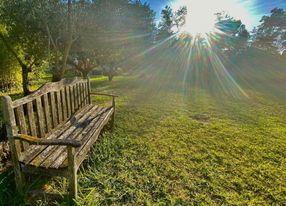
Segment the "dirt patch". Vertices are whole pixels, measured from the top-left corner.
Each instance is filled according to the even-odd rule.
[[[205,123],[209,122],[211,118],[210,117],[209,115],[203,114],[196,114],[192,116],[192,120],[193,119],[200,122],[205,122]]]

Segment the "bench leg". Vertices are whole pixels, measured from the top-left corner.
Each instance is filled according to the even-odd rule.
[[[75,157],[75,150],[74,148],[69,146],[68,149],[68,170],[69,188],[69,193],[70,197],[76,199],[78,194],[77,185],[77,173]]]
[[[115,105],[116,105],[115,101],[115,97],[112,97],[112,101],[113,113],[111,119],[111,123],[112,131],[114,131],[114,127],[115,117]]]
[[[111,130],[114,131],[114,130],[115,124],[114,126],[115,122],[115,112],[113,112],[111,119]]]
[[[21,170],[20,165],[18,166],[14,166],[15,180],[17,191],[21,194],[23,194],[24,193],[25,179],[24,173]]]

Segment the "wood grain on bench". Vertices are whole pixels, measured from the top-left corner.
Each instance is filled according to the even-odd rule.
[[[115,95],[95,93],[91,93],[89,81],[84,79],[76,78],[74,79],[64,79],[59,82],[45,84],[39,89],[30,95],[14,101],[8,96],[3,97],[3,103],[4,113],[8,137],[12,153],[16,181],[18,190],[21,191],[25,183],[24,173],[30,173],[54,175],[59,175],[68,177],[70,181],[70,194],[73,198],[77,196],[77,185],[76,174],[80,165],[85,158],[88,152],[99,136],[100,132],[110,119],[114,124],[115,102]],[[91,95],[104,95],[112,98],[110,108],[91,104]]]

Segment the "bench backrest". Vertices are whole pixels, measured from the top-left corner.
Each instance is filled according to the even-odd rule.
[[[75,78],[73,79],[64,79],[58,82],[47,83],[30,95],[14,101],[8,96],[3,97],[4,118],[6,123],[8,137],[10,142],[12,137],[18,133],[34,136],[41,138],[45,138],[52,130],[68,120],[72,115],[86,105],[90,103],[90,88],[88,79]],[[16,143],[17,150],[25,150],[26,145],[22,144]]]

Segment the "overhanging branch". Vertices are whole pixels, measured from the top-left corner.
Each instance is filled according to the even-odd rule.
[[[22,67],[26,66],[26,65],[19,56],[16,52],[8,42],[5,37],[1,32],[0,34],[0,38],[3,42],[6,47],[13,55],[17,60],[18,62],[21,66]]]

